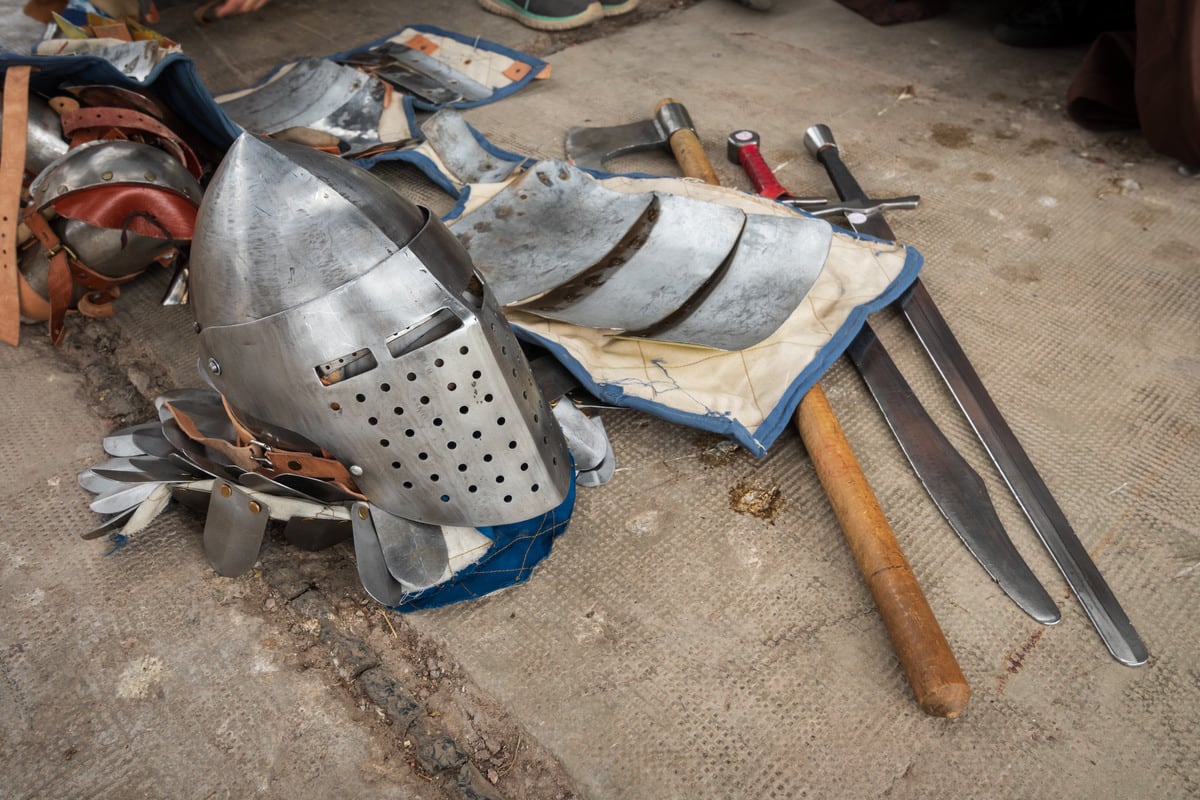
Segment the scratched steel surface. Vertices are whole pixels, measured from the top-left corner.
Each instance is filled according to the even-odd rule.
[[[800,443],[789,434],[762,461],[722,449],[710,438],[631,411],[606,414],[620,468],[611,485],[582,492],[572,527],[528,584],[472,604],[411,616],[420,631],[444,641],[473,678],[558,756],[589,798],[1006,797],[1191,797],[1200,794],[1198,606],[1200,599],[1199,448],[1200,206],[1195,187],[1136,140],[1094,136],[1068,123],[1057,104],[1082,51],[1025,52],[1005,49],[986,33],[995,10],[983,2],[956,4],[950,15],[914,25],[877,29],[830,0],[804,0],[757,16],[726,0],[705,2],[552,55],[553,78],[498,104],[470,111],[467,119],[503,148],[558,158],[568,125],[621,123],[644,117],[668,94],[685,102],[723,181],[749,188],[745,177],[724,160],[724,135],[743,126],[759,130],[768,160],[797,194],[828,192],[824,173],[802,150],[801,131],[814,121],[830,123],[859,182],[875,194],[923,194],[921,210],[892,215],[892,228],[926,254],[925,281],[990,390],[1148,646],[1151,663],[1133,670],[1110,658],[900,318],[885,312],[873,324],[936,420],[984,476],[1008,531],[1064,612],[1061,625],[1045,629],[1021,614],[988,579],[935,510],[906,464],[853,370],[839,363],[823,383],[975,692],[964,717],[948,722],[919,712]],[[30,511],[24,491],[2,501],[6,548],[46,546],[87,566],[88,586],[180,614],[203,602],[157,576],[157,565],[185,584],[211,582],[196,540],[180,536],[181,520],[158,532],[164,541],[130,557],[107,559],[45,525],[28,544],[11,535],[15,513],[89,519],[81,498],[62,490]],[[192,52],[217,91],[233,88],[285,56],[339,50],[318,3],[296,0],[302,26],[264,18],[262,30],[289,32],[268,55],[232,49],[216,28],[199,33]],[[176,383],[196,384],[186,312],[153,306],[163,287],[159,278],[130,286],[113,325],[152,352]],[[89,662],[68,641],[120,643],[126,621],[106,605],[69,623],[26,615],[21,632],[54,624],[63,662],[84,673]],[[526,47],[539,41],[510,23],[421,3],[422,20]],[[31,472],[6,458],[8,487],[39,487],[56,475],[64,485],[88,453],[67,449]],[[734,510],[732,499],[756,488],[780,494],[769,520]],[[61,426],[31,406],[24,415],[74,449],[99,431]],[[25,568],[10,558],[3,582],[6,610],[26,601]],[[7,686],[38,686],[28,654],[5,660]],[[438,199],[400,168],[386,177],[436,208]],[[65,735],[69,715],[38,719],[52,750]],[[178,685],[179,703],[215,702],[204,685]],[[622,162],[628,169],[671,169],[668,159],[647,155]],[[226,646],[231,663],[255,651],[253,638]],[[354,740],[362,721],[334,716],[332,724]],[[381,3],[367,3],[362,17],[386,28]],[[105,654],[118,672],[142,652]],[[94,758],[98,777],[126,764]],[[42,374],[36,361],[9,362],[17,369]],[[96,616],[107,637],[81,627]]]

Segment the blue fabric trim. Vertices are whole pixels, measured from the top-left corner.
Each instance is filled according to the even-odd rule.
[[[855,308],[845,322],[789,388],[780,402],[757,429],[755,437],[764,442],[764,451],[788,427],[801,399],[817,382],[820,377],[842,354],[861,329],[869,315],[886,307],[899,298],[916,279],[924,262],[923,257],[916,249],[908,246],[905,263],[899,274],[880,295],[874,299]],[[884,243],[891,247],[893,243],[856,234],[856,238]]]
[[[433,161],[426,155],[410,150],[395,150],[360,159],[354,159],[353,163],[368,170],[379,163],[396,161],[413,165],[445,192],[452,197],[458,197],[460,192],[443,172],[437,168]]]
[[[466,126],[471,134],[485,151],[499,159],[513,163],[518,167],[527,167],[537,162],[537,158],[506,150],[493,143],[467,121]]]
[[[411,595],[393,608],[397,611],[406,612],[435,608],[450,604],[479,598],[498,590],[525,582],[532,574],[535,566],[550,553],[554,540],[566,531],[574,507],[576,488],[573,479],[567,496],[558,507],[533,519],[510,525],[478,528],[480,532],[493,541],[493,547],[484,558],[460,571],[448,582]]]
[[[451,179],[436,166],[434,162],[426,155],[412,150],[394,150],[359,159],[351,159],[359,166],[368,169],[382,162],[397,161],[409,163],[416,167],[449,195],[458,200],[454,210],[461,212],[469,190],[465,187],[461,190],[457,189]],[[484,150],[498,159],[512,163],[518,168],[534,163],[536,159],[503,149],[495,145],[470,124],[466,123],[468,130]],[[414,126],[413,131],[419,133]]]
[[[530,71],[521,79],[501,88],[495,89],[490,97],[479,101],[463,101],[451,104],[455,108],[463,109],[475,107],[499,100],[517,91],[536,78],[547,67],[547,62],[529,54],[508,47],[504,45],[477,37],[468,36],[429,25],[411,25],[412,29],[446,37],[462,43],[486,49],[526,64],[530,67]],[[428,110],[435,110],[438,106],[430,104],[422,104],[422,107],[428,106]]]
[[[461,216],[469,199],[471,192],[470,186],[465,186],[455,206],[442,217],[442,221],[448,224]]]
[[[715,433],[732,438],[754,455],[761,457],[788,426],[802,398],[844,351],[859,331],[869,315],[889,305],[901,296],[915,280],[923,264],[923,257],[915,248],[907,247],[905,263],[898,275],[881,294],[872,300],[856,307],[830,340],[790,385],[781,399],[753,433],[742,424],[726,413],[695,414],[678,410],[644,398],[627,396],[619,384],[597,383],[582,364],[575,360],[563,346],[514,324],[518,337],[549,350],[587,390],[606,403],[641,411],[674,423]],[[861,239],[882,242],[872,237],[856,236]]]
[[[93,55],[44,56],[5,54],[0,62],[0,77],[12,66],[25,64],[37,67],[31,76],[31,89],[39,94],[50,95],[57,93],[62,85],[70,83],[111,85],[135,90],[152,89],[157,97],[210,144],[224,152],[242,132],[216,103],[198,76],[193,61],[185,54],[174,53],[166,56],[153,69],[144,81],[137,81],[122,73],[108,61]]]
[[[152,89],[165,104],[209,143],[224,152],[243,131],[224,111],[200,79],[193,62],[185,53],[168,54],[142,82],[129,77],[101,57],[92,55],[41,56],[3,51],[0,55],[0,78],[10,65],[26,64],[38,67],[31,79],[31,89],[41,94],[54,94],[63,83],[96,83],[132,89]],[[522,79],[494,92],[483,101],[452,104],[459,108],[474,107],[506,97],[531,81],[546,65],[545,61],[491,41],[463,35],[433,26],[417,24],[404,26],[374,42],[326,57],[335,58],[376,46],[406,29],[442,36],[489,51],[500,53],[530,66],[530,72]],[[419,137],[416,109],[435,110],[438,106],[417,102],[412,96],[400,94],[409,129]],[[527,157],[505,151],[493,145],[472,128],[475,136],[490,153],[510,161],[525,160]],[[63,16],[78,24],[86,24],[86,12],[76,2]],[[257,82],[244,88],[261,86],[273,77],[285,66],[301,57],[277,66]],[[360,165],[368,166],[392,154],[360,160]],[[458,193],[451,188],[450,194],[455,197]]]
[[[515,92],[531,81],[547,66],[547,62],[528,54],[482,38],[469,36],[426,24],[415,24],[404,26],[370,43],[331,55],[326,58],[337,59],[376,47],[390,40],[402,31],[407,29],[444,37],[487,51],[501,54],[530,66],[530,71],[520,80],[512,83],[508,86],[495,89],[489,97],[478,101],[462,101],[445,105],[461,109],[476,107],[490,103],[503,98]],[[435,111],[444,106],[413,98],[415,108],[427,111]]]

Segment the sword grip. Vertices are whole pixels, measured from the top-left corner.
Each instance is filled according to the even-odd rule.
[[[817,384],[803,398],[796,414],[797,427],[860,570],[866,581],[920,707],[931,716],[958,717],[968,704],[970,689],[958,663],[926,599],[821,387]]]
[[[749,177],[757,194],[772,200],[776,200],[788,194],[787,190],[777,181],[771,169],[765,161],[757,144],[743,144],[737,150],[738,161]]]
[[[806,148],[825,169],[840,199],[844,201],[865,200],[869,197],[863,191],[840,157],[840,151],[831,131],[826,125],[818,124],[805,130],[804,141]]]

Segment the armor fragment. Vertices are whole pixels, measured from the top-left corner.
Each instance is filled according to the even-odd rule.
[[[792,314],[821,274],[832,240],[832,227],[824,221],[798,215],[785,217],[747,213],[733,206],[662,191],[623,192],[610,189],[574,166],[558,161],[541,161],[483,205],[455,222],[455,231],[502,304],[549,319],[640,337],[727,350],[743,350],[769,337]]]

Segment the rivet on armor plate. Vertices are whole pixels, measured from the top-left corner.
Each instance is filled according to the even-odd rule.
[[[215,375],[221,375],[221,366],[218,361],[214,358],[210,357],[208,361],[208,368],[211,373]]]
[[[113,171],[104,171],[100,176],[103,180],[108,181],[113,178]]]
[[[358,514],[359,518],[364,520],[368,519],[369,515],[368,509],[365,505],[358,508]]]
[[[224,497],[230,497],[233,491],[231,486],[223,483],[220,487],[220,494]]]
[[[258,514],[261,510],[261,505],[254,501],[250,501],[248,506],[251,513]]]
[[[156,180],[156,174],[150,171],[144,173],[145,180],[152,182]]]
[[[362,467],[358,465],[351,465],[348,470],[350,474],[356,477],[360,477],[365,473]]]

